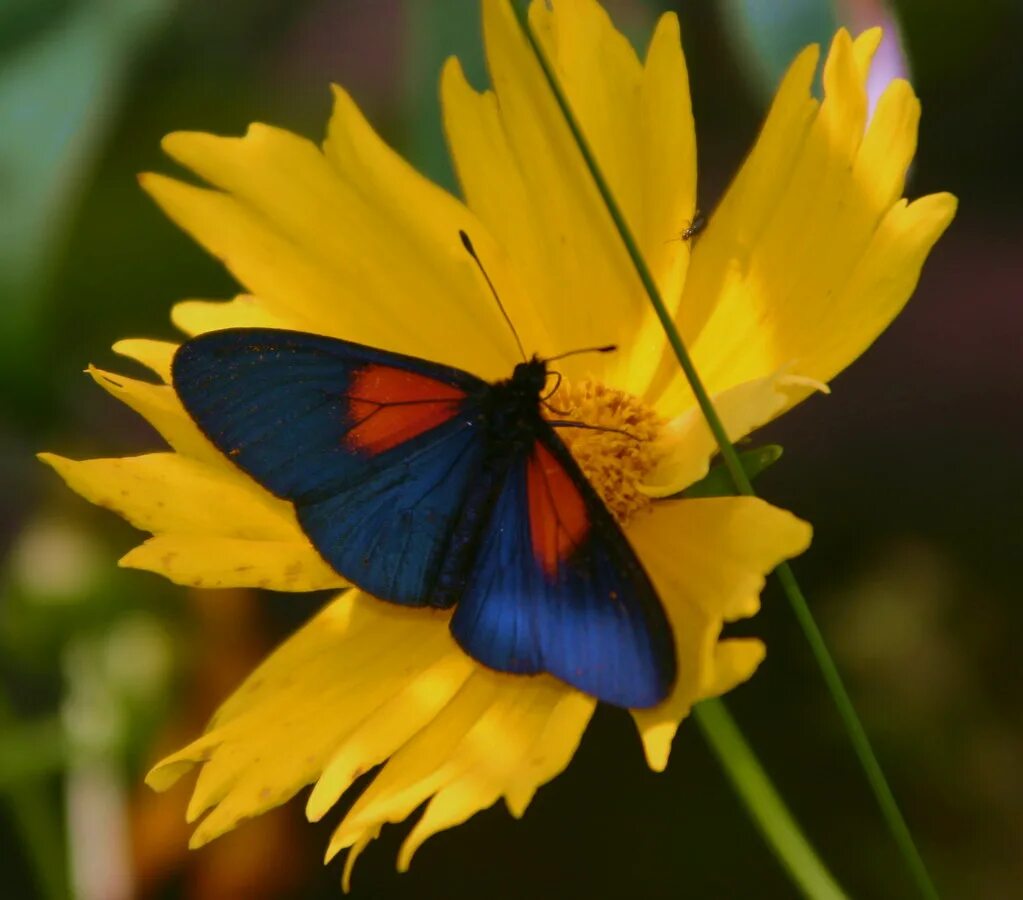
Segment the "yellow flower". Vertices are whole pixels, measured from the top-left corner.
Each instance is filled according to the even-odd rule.
[[[270,126],[254,125],[242,139],[181,132],[165,139],[165,151],[211,185],[209,189],[150,174],[142,184],[174,220],[225,263],[247,292],[228,302],[189,300],[174,307],[173,322],[189,335],[232,326],[275,326],[321,333],[443,362],[492,380],[508,377],[517,358],[515,343],[458,239],[459,228],[470,233],[528,350],[542,355],[615,341],[618,353],[565,359],[565,382],[554,401],[588,422],[642,426],[647,440],[631,449],[608,433],[572,437],[572,451],[618,518],[657,586],[674,629],[679,669],[672,695],[656,708],[633,712],[652,768],[664,769],[678,724],[696,701],[726,691],[752,674],[765,652],[757,639],[719,639],[724,622],[756,613],[765,572],[809,543],[808,526],[761,501],[741,498],[661,500],[704,475],[715,445],[669,352],[644,292],[506,0],[484,0],[484,31],[494,91],[476,93],[452,59],[441,76],[445,123],[465,202],[450,196],[420,176],[380,140],[340,88],[323,148]],[[804,50],[784,78],[756,146],[697,241],[677,240],[695,214],[696,155],[686,72],[675,15],[663,16],[642,62],[594,0],[560,0],[550,9],[535,1],[529,14],[733,440],[818,390],[868,346],[907,301],[928,252],[953,216],[955,199],[944,193],[908,203],[899,197],[915,145],[919,105],[907,82],[892,82],[867,127],[866,75],[881,34],[836,35],[825,66],[823,103],[809,93],[819,51]],[[339,596],[267,659],[220,709],[204,735],[152,769],[148,783],[163,790],[195,765],[201,767],[188,813],[196,847],[314,784],[306,811],[319,820],[363,772],[386,763],[333,834],[327,857],[351,846],[345,871],[385,822],[399,821],[430,800],[399,854],[402,870],[425,839],[503,798],[513,815],[521,816],[537,788],[569,764],[595,701],[548,676],[518,677],[488,671],[461,653],[448,632],[448,612],[395,607],[351,590]],[[205,442],[168,385],[173,343],[131,339],[114,349],[147,365],[164,381],[155,385],[91,369],[99,384],[154,423],[172,450],[135,458],[76,461],[44,455],[73,489],[154,535],[120,561],[195,587],[245,586],[301,591],[345,586],[302,535],[290,505],[269,495]]]

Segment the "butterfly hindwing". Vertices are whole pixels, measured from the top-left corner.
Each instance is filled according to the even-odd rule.
[[[475,563],[451,624],[453,635],[468,653],[492,668],[513,673],[547,672],[604,701],[627,707],[649,707],[663,700],[675,678],[676,662],[671,629],[652,583],[615,520],[580,471],[574,459],[549,426],[543,425],[531,449],[510,463],[479,542]]]
[[[173,361],[173,384],[187,411],[213,444],[269,491],[294,503],[301,526],[322,556],[342,575],[376,596],[401,604],[424,605],[432,602],[432,590],[470,485],[478,477],[486,446],[476,422],[480,400],[490,385],[460,370],[331,338],[273,329],[233,329],[209,333],[184,344]]]

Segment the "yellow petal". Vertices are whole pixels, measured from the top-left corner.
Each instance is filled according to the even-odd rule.
[[[489,373],[490,377],[506,377],[519,356],[513,335],[480,274],[456,238],[465,229],[507,308],[512,308],[515,327],[530,349],[537,349],[527,340],[535,329],[535,304],[513,303],[521,295],[507,270],[506,257],[488,231],[462,202],[432,183],[380,139],[346,91],[334,86],[335,105],[324,147],[324,156],[344,181],[353,185],[374,218],[358,222],[360,236],[369,241],[375,236],[366,230],[370,221],[379,221],[379,235],[369,252],[382,268],[408,273],[405,301],[395,301],[391,314],[408,319],[408,325],[415,330],[416,355],[435,345],[438,356],[473,371]],[[458,360],[451,356],[453,339],[457,340],[458,328],[465,328],[474,346],[455,350]]]
[[[314,327],[310,321],[299,316],[287,308],[273,309],[264,301],[259,298],[243,294],[228,301],[187,300],[177,303],[172,309],[172,320],[177,327],[190,336],[221,329],[247,327],[280,328],[296,330],[308,330]]]
[[[669,13],[661,17],[651,41],[645,62],[641,65],[626,37],[615,29],[605,10],[594,0],[569,0],[549,10],[543,3],[533,3],[530,18],[549,59],[554,63],[562,87],[608,182],[652,271],[658,274],[660,291],[672,304],[678,301],[688,259],[688,245],[679,237],[694,214],[696,184],[696,149],[687,73],[682,51],[677,15]],[[509,131],[518,123],[508,121]]]
[[[395,156],[370,130],[343,92],[336,92],[337,111],[330,127],[330,160],[313,144],[283,130],[254,124],[243,138],[225,138],[199,133],[174,133],[163,140],[168,153],[221,190],[198,189],[158,176],[146,176],[142,183],[173,218],[224,262],[240,282],[278,314],[286,310],[310,330],[442,361],[493,377],[506,374],[515,360],[514,343],[497,307],[458,237],[459,227],[471,232],[477,243],[487,246],[485,231],[465,208],[439,190],[411,192],[404,208],[392,202]],[[349,143],[355,145],[359,166],[344,165]],[[402,186],[426,180],[406,173]],[[451,223],[431,231],[438,221]]]
[[[202,588],[249,587],[279,591],[302,592],[345,587],[348,583],[329,567],[300,532],[291,540],[256,540],[216,536],[172,533],[151,538],[122,557],[118,565],[157,573],[178,584]]]
[[[704,476],[708,472],[710,459],[718,450],[717,443],[699,407],[694,404],[665,425],[659,443],[662,456],[657,466],[640,486],[641,491],[651,497],[664,498],[679,492]],[[767,377],[737,385],[710,398],[731,441],[737,441],[816,388],[827,391],[826,386],[810,384],[806,378],[789,375],[790,365],[781,371]]]
[[[824,70],[825,99],[819,107],[809,94],[815,56],[809,50],[796,60],[782,84],[758,143],[695,247],[678,321],[703,379],[713,392],[764,376],[794,359],[795,372],[825,383],[863,352],[898,312],[914,288],[923,260],[954,214],[954,201],[945,194],[925,199],[913,215],[914,235],[891,221],[901,207],[898,199],[915,146],[919,105],[909,85],[899,80],[889,85],[866,132],[866,74],[879,36],[874,31],[853,42],[844,30],[837,33]],[[686,389],[676,382],[673,389],[681,399]]]
[[[332,273],[328,266],[321,266],[277,231],[274,224],[256,216],[240,203],[226,194],[185,184],[160,175],[151,174],[140,177],[140,183],[159,204],[166,214],[220,259],[242,284],[262,297],[276,310],[286,309],[296,327],[334,335],[345,329],[340,314],[347,298],[337,283],[340,273]]]
[[[484,670],[458,650],[448,630],[449,613],[396,607],[351,591],[337,599],[270,656],[217,712],[206,735],[156,765],[146,781],[165,790],[192,765],[203,764],[187,814],[192,822],[206,813],[191,841],[197,847],[246,819],[286,800],[307,784],[317,782],[307,806],[310,818],[320,818],[363,772],[391,757],[336,831],[328,855],[350,845],[356,854],[379,833],[381,823],[405,818],[417,805],[433,797],[425,817],[402,848],[402,867],[423,839],[505,796],[514,812],[520,815],[538,785],[560,772],[571,759],[595,703],[547,676],[517,678]]]
[[[799,152],[818,107],[810,92],[818,55],[817,47],[807,47],[795,60],[784,77],[754,148],[713,213],[694,248],[677,321],[683,339],[689,346],[700,332],[721,298],[741,289],[744,277],[743,262],[757,244],[766,228],[785,185],[791,180]],[[665,360],[666,378],[677,376],[677,362]]]
[[[908,204],[903,200],[892,207],[873,236],[867,251],[836,296],[835,310],[841,317],[841,326],[819,334],[816,354],[805,364],[807,369],[815,368],[821,378],[830,378],[856,358],[896,316],[916,287],[924,261],[935,243],[954,217],[957,201],[951,194],[944,193],[927,196]]]
[[[93,503],[116,512],[137,528],[155,533],[180,533],[198,536],[213,535],[251,540],[296,540],[301,538],[291,505],[262,492],[251,491],[245,483],[227,481],[218,470],[175,453],[155,453],[136,457],[74,461],[44,452],[38,457],[57,471],[71,489]]]
[[[633,173],[642,179],[642,212],[638,211],[629,219],[637,223],[639,241],[645,258],[657,278],[659,290],[673,308],[680,298],[689,261],[690,245],[681,239],[680,231],[690,225],[695,214],[697,163],[695,136],[687,71],[682,52],[678,21],[675,13],[666,13],[658,22],[646,58],[641,91],[639,150],[643,157]],[[629,137],[618,130],[618,140]]]
[[[306,805],[307,816],[312,822],[321,819],[362,773],[386,760],[388,756],[437,716],[461,687],[476,666],[466,655],[453,653],[443,657],[430,669],[425,671],[359,725],[338,749],[317,781]]]
[[[185,456],[191,457],[221,471],[226,480],[241,481],[243,476],[202,434],[185,411],[173,389],[167,385],[156,385],[90,367],[87,372],[102,388],[145,418],[160,434],[172,448]],[[261,490],[252,482],[253,490]]]
[[[759,640],[751,638],[721,640],[714,647],[712,664],[706,672],[697,699],[705,699],[722,695],[748,679],[763,660],[766,652],[764,644]]]
[[[286,800],[317,778],[347,738],[359,725],[450,654],[462,655],[448,633],[446,614],[397,607],[351,592],[339,597],[259,666],[216,715],[206,735],[157,766],[149,780],[165,787],[187,762],[204,762],[189,808],[190,821],[209,811],[192,837],[194,847],[208,841],[246,819]],[[424,694],[421,701],[428,704],[434,699]]]
[[[410,815],[424,799],[443,786],[448,775],[445,765],[464,737],[478,723],[486,723],[488,711],[499,702],[498,684],[475,672],[428,727],[414,735],[415,754],[408,749],[412,744],[404,743],[356,802],[332,836],[326,854],[328,860],[346,847],[357,844],[364,835],[378,829],[381,823],[400,821]]]
[[[383,823],[403,820],[426,799],[430,801],[423,815],[402,846],[397,866],[404,872],[417,848],[431,835],[460,823],[505,795],[513,815],[521,815],[538,786],[562,771],[573,755],[596,702],[545,676],[518,679],[479,668],[443,712],[395,754],[349,812],[332,838],[327,857],[377,831]]]
[[[106,390],[146,418],[177,452],[120,460],[95,460],[78,463],[46,455],[40,457],[58,470],[71,487],[91,501],[115,510],[135,525],[158,534],[120,559],[120,565],[160,573],[174,582],[197,587],[256,587],[284,591],[304,591],[343,587],[347,583],[322,560],[298,526],[291,505],[276,498],[252,481],[206,440],[183,409],[171,386],[145,383],[90,367],[89,374]],[[127,354],[138,350],[153,361],[155,348],[144,346],[123,348]]]
[[[504,794],[505,801],[511,814],[517,818],[523,816],[537,789],[564,770],[573,756],[595,708],[595,700],[576,691],[565,691],[551,709],[547,720],[530,750],[528,757],[523,760],[508,782]]]
[[[379,836],[379,831],[375,832],[367,831],[363,837],[351,847],[344,863],[342,879],[342,889],[344,893],[349,893],[351,888],[351,878],[355,863],[365,848],[374,840]]]
[[[810,540],[810,527],[790,514],[754,498],[733,497],[661,502],[655,505],[652,513],[629,524],[628,536],[646,566],[665,605],[674,632],[679,672],[670,698],[654,709],[633,711],[644,745],[649,765],[658,772],[666,766],[674,733],[694,702],[735,683],[752,672],[759,651],[751,644],[725,644],[729,649],[720,652],[718,640],[723,622],[755,614],[759,607],[759,596],[766,574],[782,560],[804,551]]]
[[[631,351],[596,360],[565,361],[565,374],[581,378],[589,368],[596,377],[635,394],[643,394],[662,342],[637,276],[545,80],[506,2],[490,0],[484,3],[484,32],[495,93],[478,94],[469,87],[456,62],[446,66],[442,79],[445,124],[457,170],[469,204],[508,251],[520,277],[544,321],[543,332],[553,344],[539,347],[544,353],[617,341]],[[598,159],[657,278],[673,304],[677,299],[689,248],[676,238],[694,214],[695,154],[687,85],[675,18],[667,16],[658,27],[645,68],[594,0],[569,0],[548,11],[542,2],[531,6],[532,21]]]
[[[112,349],[119,354],[135,360],[144,365],[160,377],[164,383],[170,383],[171,377],[171,362],[179,344],[171,342],[146,339],[124,339],[115,343]]]

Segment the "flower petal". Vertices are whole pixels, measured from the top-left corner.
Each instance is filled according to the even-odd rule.
[[[290,505],[261,490],[253,490],[247,479],[228,480],[222,471],[175,453],[155,453],[136,457],[74,461],[43,452],[38,457],[57,471],[71,489],[93,503],[116,512],[137,528],[157,534],[179,534],[201,539],[205,537],[226,537],[252,542],[252,558],[258,560],[262,541],[293,543],[305,542]],[[146,567],[156,571],[165,571],[153,565]]]
[[[155,572],[178,584],[201,588],[248,587],[286,592],[304,592],[347,587],[347,582],[325,563],[303,534],[297,532],[292,540],[255,540],[217,536],[173,533],[155,536],[127,553],[119,562],[120,566]]]
[[[714,392],[767,375],[794,359],[797,373],[827,382],[868,346],[904,304],[915,285],[924,257],[952,218],[955,204],[949,195],[935,195],[909,206],[914,233],[903,228],[898,199],[915,146],[919,104],[908,84],[897,80],[887,89],[866,132],[866,74],[879,35],[871,31],[853,42],[846,31],[837,33],[824,70],[825,100],[818,106],[809,93],[816,54],[804,51],[786,75],[756,146],[696,245],[679,314],[679,325],[707,387]],[[677,379],[673,388],[680,398],[686,391]]]
[[[227,480],[244,481],[257,491],[262,489],[248,481],[203,435],[185,411],[172,387],[166,384],[158,385],[103,371],[90,366],[87,372],[102,388],[146,419],[160,434],[174,450],[220,471]]]
[[[272,654],[217,712],[206,735],[156,765],[146,780],[157,789],[166,789],[194,764],[203,764],[188,812],[190,822],[208,812],[193,836],[192,846],[203,844],[242,821],[288,799],[306,784],[317,782],[306,807],[310,818],[319,819],[363,772],[391,757],[336,831],[327,856],[347,846],[357,855],[385,822],[401,820],[424,801],[433,797],[424,816],[403,847],[400,865],[405,868],[413,852],[429,835],[460,821],[504,795],[514,815],[521,815],[537,786],[560,772],[571,758],[596,702],[548,677],[518,678],[484,670],[458,649],[448,630],[449,613],[396,607],[351,591],[337,599]]]
[[[705,699],[722,695],[748,679],[764,659],[766,651],[764,643],[754,638],[720,640],[715,646],[712,665],[701,688],[699,699]]]
[[[256,587],[284,591],[307,591],[344,587],[348,583],[324,562],[298,526],[293,507],[260,487],[211,445],[186,414],[171,386],[140,381],[89,367],[89,373],[99,385],[147,419],[177,452],[151,454],[132,458],[73,461],[46,453],[38,457],[57,471],[70,487],[88,500],[117,512],[135,526],[156,535],[121,558],[120,565],[160,573],[174,582],[197,587]],[[123,353],[149,360],[156,370],[165,369],[172,344],[133,340],[115,345]]]
[[[262,663],[216,714],[207,733],[192,744],[158,764],[146,780],[164,789],[192,763],[204,763],[188,811],[190,822],[209,810],[193,836],[192,845],[196,847],[233,828],[237,823],[290,799],[299,789],[315,781],[344,742],[361,723],[452,654],[463,657],[447,631],[448,614],[396,607],[350,591],[335,600]],[[436,702],[428,688],[452,689],[428,677],[420,700],[428,705]]]
[[[711,457],[718,452],[718,445],[699,407],[693,404],[686,411],[665,425],[660,440],[661,459],[640,487],[644,494],[656,498],[670,497],[707,475]],[[816,389],[827,392],[827,386],[812,383],[804,377],[791,375],[787,365],[783,370],[767,377],[737,385],[710,398],[731,441],[737,441],[774,417],[784,408]]]
[[[429,836],[460,823],[505,795],[512,814],[521,816],[537,787],[563,770],[573,755],[596,702],[548,677],[516,678],[478,668],[441,714],[394,755],[349,812],[331,839],[328,858],[343,848],[357,844],[368,834],[375,834],[383,823],[405,820],[423,801],[431,801],[401,848],[398,863],[399,870],[406,871],[414,853]]]
[[[309,321],[298,316],[293,311],[286,309],[276,310],[260,299],[251,295],[241,294],[229,301],[187,300],[177,303],[172,309],[172,320],[177,327],[190,336],[227,328],[253,327],[260,328],[280,328],[298,330],[308,330],[313,327]]]
[[[565,361],[566,375],[578,377],[600,365],[608,368],[594,376],[641,396],[657,359],[648,341],[661,338],[637,275],[539,67],[506,1],[486,0],[483,9],[487,54],[495,92],[478,94],[469,87],[456,62],[448,63],[442,78],[445,123],[456,167],[469,204],[509,252],[533,302],[537,303],[550,344],[538,348],[547,353],[612,341],[637,350],[599,360]],[[674,16],[663,18],[644,66],[595,0],[568,0],[549,11],[542,2],[531,5],[531,19],[583,129],[670,304],[677,301],[689,250],[683,241],[673,241],[692,218],[695,193],[695,149],[686,75]],[[580,303],[585,303],[587,315],[579,315]]]
[[[911,203],[901,199],[888,213],[873,236],[867,251],[842,286],[836,297],[834,313],[841,323],[816,335],[815,351],[801,368],[819,373],[811,376],[827,380],[850,363],[870,344],[900,311],[915,288],[923,265],[934,244],[954,218],[957,202],[951,194],[941,193],[926,196]]]
[[[198,189],[160,176],[146,175],[142,183],[173,219],[225,262],[236,277],[277,315],[293,316],[309,330],[435,359],[488,376],[505,375],[516,358],[513,340],[476,267],[463,248],[457,231],[467,229],[479,245],[490,246],[483,228],[460,203],[420,177],[375,136],[345,94],[338,89],[326,156],[313,144],[281,129],[253,124],[243,138],[226,138],[200,133],[174,133],[163,140],[166,152],[221,190]],[[395,203],[395,179],[405,194],[405,206]]]
[[[179,344],[171,342],[146,339],[123,339],[113,345],[114,352],[135,360],[148,368],[161,378],[164,383],[171,383],[171,362]]]
[[[457,239],[459,230],[467,231],[492,281],[502,286],[509,282],[504,254],[481,223],[461,201],[432,183],[379,138],[349,95],[335,85],[335,105],[323,151],[329,163],[363,197],[367,208],[380,220],[381,247],[374,247],[375,258],[386,266],[409,272],[407,300],[397,303],[396,316],[409,319],[409,325],[416,329],[416,355],[423,355],[423,347],[437,346],[439,355],[429,358],[448,359],[461,326],[474,347],[458,349],[462,368],[502,378],[520,358],[514,338],[489,290]],[[513,321],[523,336],[530,334],[535,316],[534,305],[518,305]],[[502,302],[510,300],[501,289]]]
[[[461,687],[476,666],[465,654],[451,653],[441,658],[437,664],[410,683],[359,725],[337,750],[317,781],[306,805],[307,816],[312,821],[320,820],[363,773],[386,760],[394,751],[435,718]]]
[[[665,605],[675,636],[679,671],[673,692],[665,702],[653,709],[632,711],[644,742],[648,764],[658,772],[666,766],[675,731],[694,703],[750,674],[763,650],[753,643],[717,642],[723,622],[755,614],[766,574],[782,560],[802,552],[810,542],[810,527],[795,517],[756,498],[734,497],[660,502],[654,506],[654,512],[629,524],[629,537],[651,575]]]

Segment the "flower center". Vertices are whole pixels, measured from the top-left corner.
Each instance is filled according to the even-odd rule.
[[[619,523],[624,525],[635,515],[649,506],[651,500],[639,490],[640,483],[660,460],[655,441],[663,424],[662,419],[649,407],[632,395],[587,379],[574,383],[564,379],[549,403],[546,414],[550,419],[576,421],[592,427],[587,429],[566,427],[557,428],[559,436],[569,449],[585,475]]]

